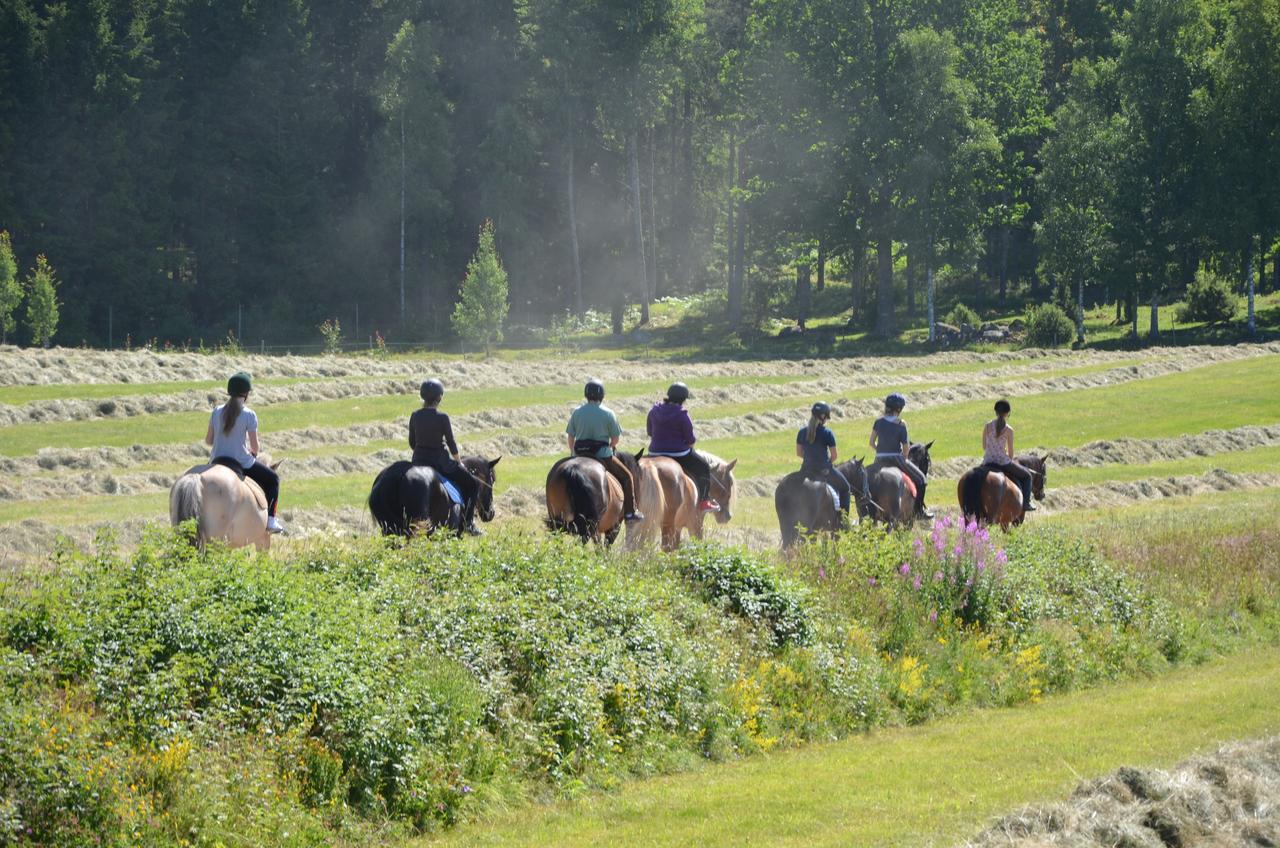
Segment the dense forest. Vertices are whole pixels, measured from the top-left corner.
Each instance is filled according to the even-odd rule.
[[[533,325],[589,309],[644,318],[658,297],[718,291],[728,327],[751,321],[754,298],[784,276],[818,288],[835,272],[852,281],[855,315],[885,334],[908,313],[923,315],[939,281],[971,298],[1115,301],[1128,317],[1177,295],[1204,267],[1244,288],[1280,284],[1280,0],[243,0],[0,0],[0,218],[24,272],[43,254],[58,274],[62,344],[221,338],[236,329],[252,344],[312,339],[323,318],[402,342],[444,341],[463,275],[487,219],[509,277],[512,323]]]

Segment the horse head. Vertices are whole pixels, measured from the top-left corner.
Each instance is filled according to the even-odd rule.
[[[909,448],[908,453],[908,459],[919,468],[922,473],[928,476],[931,468],[931,463],[930,450],[935,441],[931,441],[924,444],[912,443]]]
[[[714,513],[717,523],[724,524],[728,523],[732,516],[731,509],[734,492],[735,481],[732,473],[737,461],[736,459],[727,463],[718,457],[705,451],[701,453],[711,467],[711,482],[710,493],[720,504],[721,508],[719,512]]]
[[[865,463],[865,456],[853,460],[845,466],[847,480],[850,486],[854,499],[859,517],[863,518],[870,514],[871,509],[879,509],[878,505],[871,499],[869,477]]]
[[[495,510],[493,504],[493,489],[496,479],[494,468],[501,460],[501,456],[491,460],[475,456],[462,458],[461,464],[481,483],[477,504],[477,511],[482,521],[491,522],[495,516]]]
[[[1044,501],[1047,476],[1047,456],[1026,455],[1018,458],[1018,462],[1032,472],[1032,494],[1036,501]]]

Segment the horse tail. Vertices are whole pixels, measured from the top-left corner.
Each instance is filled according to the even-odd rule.
[[[203,482],[199,474],[191,473],[180,477],[175,483],[172,489],[170,499],[170,516],[172,525],[176,526],[187,520],[196,519],[198,526],[202,508]]]
[[[564,474],[567,496],[573,516],[571,523],[575,533],[585,540],[592,536],[599,525],[603,511],[603,505],[592,485],[589,476],[581,469],[577,467],[565,468]]]
[[[398,535],[407,536],[410,531],[410,523],[403,484],[405,475],[412,464],[402,460],[393,463],[385,468],[376,476],[367,501],[373,519],[384,535]]]
[[[961,504],[962,514],[966,517],[971,517],[980,523],[986,523],[990,521],[990,516],[986,515],[982,497],[982,490],[988,476],[987,470],[981,468],[968,471],[961,482]]]

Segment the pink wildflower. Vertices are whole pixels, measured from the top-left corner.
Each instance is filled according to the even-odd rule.
[[[910,574],[910,565],[904,561],[900,566],[899,571],[904,577]]]
[[[942,571],[938,570],[940,571],[936,571],[933,577],[934,582],[938,582],[942,581],[944,576]]]
[[[996,551],[996,559],[998,563],[1002,566],[1008,563],[1008,558],[1006,552],[1002,549]]]
[[[826,576],[825,567],[819,566],[818,572],[818,576],[819,580],[825,580]]]
[[[932,623],[936,623],[938,616],[937,610],[932,610],[929,615],[929,621]]]
[[[916,576],[913,581],[912,585],[914,590],[919,590],[922,585],[922,581],[920,577]]]

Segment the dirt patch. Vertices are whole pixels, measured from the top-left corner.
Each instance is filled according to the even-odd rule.
[[[1002,819],[965,845],[969,848],[1046,848],[1053,845],[1075,848],[1165,848],[1169,846],[1216,848],[1230,846],[1274,846],[1280,844],[1280,736],[1227,746],[1211,755],[1192,758],[1167,771],[1124,767],[1105,777],[1081,784],[1066,802],[1028,808]]]

